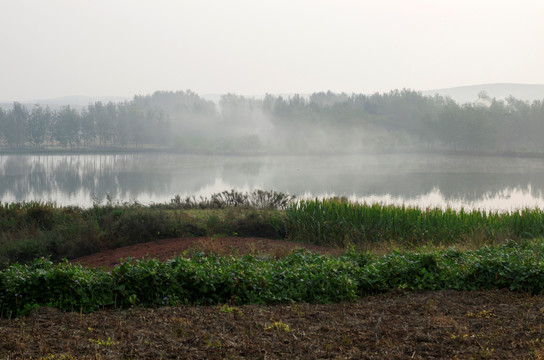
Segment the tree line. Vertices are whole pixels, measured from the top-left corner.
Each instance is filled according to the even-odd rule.
[[[332,139],[337,139],[336,145],[341,147],[357,145],[362,149],[417,148],[422,149],[480,151],[520,151],[543,152],[544,145],[541,139],[544,134],[544,101],[535,101],[530,104],[512,97],[502,100],[491,98],[484,93],[480,93],[476,102],[459,104],[450,98],[439,96],[424,96],[418,92],[404,89],[392,91],[388,93],[368,95],[354,94],[316,93],[307,98],[296,96],[285,99],[281,97],[266,96],[262,106],[280,128],[288,129],[285,134],[298,134],[298,129],[303,129],[306,134],[321,132],[327,133],[327,137],[307,136],[301,141],[310,141],[317,138],[333,143]]]
[[[296,95],[287,97],[271,95],[258,99],[231,94],[223,95],[217,104],[190,91],[156,92],[152,95],[136,96],[130,101],[115,103],[96,102],[79,111],[67,105],[57,110],[39,106],[28,107],[16,101],[9,109],[0,109],[0,145],[5,149],[46,148],[128,148],[152,147],[191,152],[348,152],[372,150],[417,149],[446,150],[544,152],[541,139],[544,134],[544,101],[525,102],[514,98],[494,99],[481,92],[476,102],[462,104],[441,96],[423,96],[420,92],[404,89],[370,95],[321,92],[306,96]]]
[[[162,137],[167,134],[169,125],[168,114],[158,108],[147,108],[139,106],[135,102],[115,103],[110,102],[105,104],[98,102],[91,104],[85,109],[81,111],[77,111],[69,106],[65,106],[58,110],[52,110],[48,107],[43,107],[38,105],[28,109],[25,105],[15,102],[11,109],[6,110],[0,109],[0,134],[3,145],[9,148],[16,148],[32,147],[36,148],[47,147],[75,148],[88,147],[125,146],[138,146],[154,144],[162,144]]]

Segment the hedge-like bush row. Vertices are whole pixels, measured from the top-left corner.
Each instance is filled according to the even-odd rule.
[[[87,312],[105,308],[126,308],[132,306],[156,306],[186,304],[248,303],[267,304],[287,302],[337,302],[357,299],[364,296],[397,288],[428,290],[450,289],[471,290],[502,288],[541,294],[544,290],[544,240],[509,242],[503,245],[464,252],[454,249],[413,252],[396,252],[380,257],[350,251],[338,258],[298,250],[280,260],[248,256],[241,258],[199,254],[190,259],[180,257],[164,262],[153,260],[125,262],[111,270],[85,268],[65,262],[55,265],[50,261],[41,258],[28,265],[13,265],[0,272],[0,314],[5,317],[24,314],[39,306],[51,306],[62,310]]]

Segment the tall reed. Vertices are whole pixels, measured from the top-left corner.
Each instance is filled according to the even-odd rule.
[[[484,243],[501,241],[507,239],[534,238],[544,236],[544,213],[539,209],[528,209],[511,213],[488,212],[475,210],[471,211],[433,208],[421,209],[412,207],[374,204],[364,204],[349,202],[344,199],[332,198],[328,199],[303,200],[289,205],[286,210],[286,229],[291,239],[304,242],[322,245],[342,246],[384,242],[393,242],[404,245],[415,246],[426,244],[450,244],[474,241]]]

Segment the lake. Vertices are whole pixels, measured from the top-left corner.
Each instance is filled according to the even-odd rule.
[[[108,193],[115,201],[137,201],[145,204],[167,202],[176,195],[197,197],[232,189],[247,191],[258,189],[280,191],[301,197],[345,196],[353,200],[391,204],[403,204],[422,207],[444,207],[506,211],[527,207],[544,207],[544,159],[536,158],[400,154],[317,156],[219,156],[143,153],[139,154],[91,155],[0,155],[0,198],[1,202],[52,201],[60,205],[92,206],[94,198],[103,200]]]

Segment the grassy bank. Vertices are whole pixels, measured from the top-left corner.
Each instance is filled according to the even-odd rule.
[[[0,267],[16,262],[26,263],[43,256],[49,257],[54,261],[86,255],[108,249],[166,238],[209,236],[220,234],[231,236],[258,236],[272,238],[286,238],[282,220],[283,214],[278,210],[271,208],[213,204],[194,206],[173,203],[151,206],[143,206],[137,203],[96,205],[88,209],[73,207],[61,207],[48,203],[31,202],[27,203],[5,204],[0,207]]]
[[[110,201],[104,204],[96,203],[91,208],[59,207],[54,204],[37,202],[4,204],[0,206],[0,268],[16,262],[27,263],[39,257],[48,257],[54,261],[82,256],[108,249],[166,238],[224,235],[274,238],[342,248],[353,246],[358,250],[385,253],[397,249],[417,249],[423,246],[447,247],[455,244],[458,248],[473,249],[486,245],[544,237],[544,214],[539,208],[510,213],[490,213],[479,211],[459,211],[351,203],[341,199],[296,201],[291,197],[281,193],[256,190],[252,193],[226,192],[215,194],[208,198],[174,198],[168,203],[145,206],[138,203],[117,203]]]

